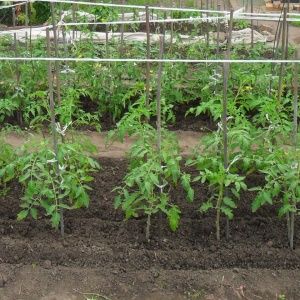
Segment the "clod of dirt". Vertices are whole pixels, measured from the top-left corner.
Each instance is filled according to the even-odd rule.
[[[44,267],[46,269],[50,269],[52,266],[52,264],[50,260],[45,260],[42,265],[42,267]]]
[[[0,274],[0,288],[3,288],[7,282],[7,280],[6,276],[2,274],[1,276]]]

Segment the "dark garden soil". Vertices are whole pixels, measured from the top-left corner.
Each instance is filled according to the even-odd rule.
[[[48,220],[43,217],[36,221],[29,220],[22,222],[16,221],[21,191],[19,184],[12,184],[10,193],[0,199],[0,300],[32,299],[140,299],[278,299],[279,295],[285,295],[287,299],[300,299],[300,238],[296,236],[295,251],[288,250],[285,221],[277,218],[275,209],[264,208],[253,216],[249,207],[255,193],[251,192],[242,195],[234,220],[230,223],[231,231],[230,241],[223,238],[219,243],[215,241],[214,215],[203,216],[196,210],[208,194],[207,186],[195,185],[196,200],[191,205],[185,201],[183,191],[179,189],[172,191],[172,199],[181,207],[182,213],[181,226],[175,234],[168,229],[165,221],[158,218],[152,220],[152,239],[149,244],[144,241],[145,217],[141,217],[124,222],[122,212],[114,210],[113,205],[114,194],[111,190],[120,184],[128,163],[123,159],[101,158],[102,169],[96,176],[91,195],[90,208],[76,211],[70,211],[65,214],[66,235],[64,240],[51,227]],[[253,186],[262,182],[262,178],[254,176],[249,179],[248,185]],[[296,226],[296,234],[300,233],[300,222]]]

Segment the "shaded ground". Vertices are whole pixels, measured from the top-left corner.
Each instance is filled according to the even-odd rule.
[[[100,162],[103,168],[97,175],[94,183],[90,208],[84,210],[68,212],[66,216],[66,236],[65,241],[52,229],[47,219],[42,217],[37,221],[28,220],[20,223],[14,220],[18,211],[20,188],[17,184],[13,185],[10,193],[4,198],[0,199],[0,299],[55,299],[59,300],[76,299],[87,299],[87,292],[107,296],[95,299],[248,299],[278,299],[280,294],[286,295],[288,299],[300,299],[300,243],[298,235],[295,242],[296,250],[292,251],[285,247],[287,243],[285,221],[277,219],[275,209],[264,208],[256,215],[251,214],[249,207],[254,195],[250,193],[244,194],[231,224],[231,241],[222,240],[219,244],[215,241],[214,215],[201,216],[196,209],[207,196],[207,187],[199,185],[195,186],[196,199],[193,204],[186,203],[182,190],[178,189],[172,192],[172,200],[178,203],[182,211],[181,225],[177,233],[171,233],[163,220],[153,219],[152,238],[150,245],[144,241],[145,217],[124,222],[122,213],[113,209],[114,194],[110,191],[120,183],[126,171],[126,160],[101,158]],[[248,182],[249,186],[259,183],[261,179],[254,176]],[[296,234],[300,229],[299,222],[296,228]]]

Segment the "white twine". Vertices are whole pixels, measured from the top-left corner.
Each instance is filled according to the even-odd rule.
[[[75,58],[53,57],[0,57],[0,61],[47,61],[78,62],[124,62],[143,63],[148,62],[153,63],[157,63],[161,62],[164,63],[226,63],[230,64],[235,63],[264,63],[262,64],[269,63],[273,64],[290,63],[300,63],[300,60],[271,60],[265,59],[259,60],[249,59],[251,60],[233,59],[234,60],[226,59],[204,59],[200,60],[194,59],[150,59],[144,58],[138,59],[132,58],[134,59],[116,58]]]
[[[22,0],[22,2],[17,4],[2,6],[0,6],[0,9],[4,9],[11,8],[18,6],[25,5],[29,2],[26,1],[25,3],[24,0]]]
[[[93,6],[118,7],[116,8],[128,8],[141,9],[145,10],[145,6],[139,5],[116,4],[108,3],[87,2],[83,1],[69,0],[71,1],[65,0],[37,0],[41,2],[56,3],[60,3],[75,4]],[[189,8],[164,7],[151,6],[147,6],[151,9],[156,10],[173,11],[194,12],[204,12],[220,14],[229,14],[229,11],[205,10]],[[24,0],[9,0],[6,2],[24,2]],[[36,0],[27,0],[28,4],[29,2],[33,2]],[[5,0],[0,0],[0,2],[3,2],[7,0]]]
[[[30,27],[25,27],[18,29],[4,30],[0,30],[0,36],[8,34],[12,34],[17,33],[15,34],[21,33],[25,31],[26,31],[30,30]],[[51,25],[46,25],[48,26],[36,27],[31,27],[31,30],[37,29],[39,29],[41,32],[48,28],[48,29],[52,29],[54,27]]]
[[[122,21],[102,22],[74,22],[66,23],[62,21],[57,24],[59,26],[70,26],[91,25],[108,25],[133,24],[141,24],[146,23],[146,20],[134,20],[132,21]],[[228,19],[228,17],[200,17],[198,18],[192,18],[172,19],[153,20],[149,20],[149,23],[167,23],[186,22],[209,21],[215,21],[219,19],[224,20],[224,19]]]

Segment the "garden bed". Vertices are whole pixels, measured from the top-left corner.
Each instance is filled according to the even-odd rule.
[[[172,191],[172,198],[182,209],[182,217],[178,231],[173,234],[159,217],[154,221],[151,230],[152,238],[150,243],[145,242],[144,230],[146,219],[142,217],[124,222],[122,212],[113,209],[114,193],[110,192],[115,186],[120,185],[127,168],[127,160],[103,158],[99,161],[103,169],[96,174],[89,208],[67,212],[65,217],[66,235],[64,240],[51,227],[49,220],[42,218],[36,221],[27,220],[22,222],[15,221],[19,206],[20,185],[12,184],[10,193],[1,199],[0,214],[0,273],[3,286],[0,290],[1,299],[87,299],[82,293],[93,292],[117,299],[147,299],[145,295],[154,295],[154,299],[183,299],[188,296],[193,299],[239,299],[237,292],[245,295],[244,299],[264,299],[276,299],[280,292],[291,297],[285,299],[298,299],[300,295],[299,273],[300,265],[300,241],[296,236],[294,252],[287,247],[285,219],[278,219],[274,206],[261,208],[254,216],[250,208],[254,193],[248,192],[242,196],[231,225],[231,234],[229,242],[223,237],[220,243],[215,240],[214,215],[201,215],[196,209],[209,193],[206,186],[195,184],[195,200],[193,204],[186,203],[182,189]],[[250,187],[262,181],[261,177],[251,176],[248,183]],[[264,280],[265,273],[265,290],[258,282]],[[54,298],[41,298],[52,292]],[[296,233],[300,232],[299,222],[294,229]],[[204,298],[212,293],[217,298]],[[199,298],[190,297],[198,292]],[[272,286],[270,278],[275,279]]]

